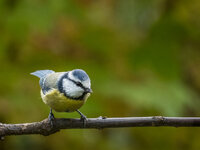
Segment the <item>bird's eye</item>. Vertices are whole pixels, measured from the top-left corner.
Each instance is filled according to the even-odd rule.
[[[77,86],[81,86],[83,85],[79,82],[77,82],[76,84]]]

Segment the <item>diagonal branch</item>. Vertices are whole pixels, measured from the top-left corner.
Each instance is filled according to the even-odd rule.
[[[113,118],[107,118],[103,117],[95,118],[88,118],[84,126],[83,123],[80,119],[66,119],[62,118],[58,119],[55,119],[52,127],[48,119],[38,122],[19,124],[4,124],[0,123],[0,137],[2,137],[12,135],[36,134],[40,134],[46,136],[47,136],[56,132],[57,132],[62,129],[88,128],[86,129],[93,128],[100,129],[104,128],[108,128],[129,127],[147,127],[163,126],[184,127],[200,127],[200,117],[169,117],[155,116],[151,117],[135,117]]]

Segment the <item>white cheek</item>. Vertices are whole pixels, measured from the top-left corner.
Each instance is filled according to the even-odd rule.
[[[63,88],[67,95],[69,95],[71,97],[78,97],[82,95],[84,91],[83,90],[83,89],[75,85],[73,82],[66,79],[63,79]]]

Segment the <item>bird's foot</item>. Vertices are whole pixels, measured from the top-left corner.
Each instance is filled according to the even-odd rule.
[[[55,118],[52,112],[52,109],[51,109],[48,117],[50,125],[51,125],[52,128],[54,125]]]
[[[81,115],[80,120],[83,121],[83,126],[85,129],[87,121],[87,117],[78,110],[77,111],[80,115],[80,117]]]
[[[80,120],[83,121],[83,126],[85,129],[87,121],[87,117],[85,115],[81,115],[81,116]]]

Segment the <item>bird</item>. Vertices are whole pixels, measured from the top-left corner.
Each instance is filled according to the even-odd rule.
[[[81,117],[80,118],[81,120],[86,121],[86,118],[87,119],[85,115],[79,111],[79,108],[85,103],[92,92],[91,85],[91,81],[89,77],[85,71],[81,69],[74,69],[74,70],[63,72],[56,72],[52,70],[40,70],[30,73],[32,75],[36,76],[40,78],[39,83],[41,89],[40,93],[43,101],[46,104],[50,107],[50,112],[48,118],[52,125],[55,118],[53,114],[52,109],[56,111],[57,112],[73,112],[75,111],[79,113]]]

